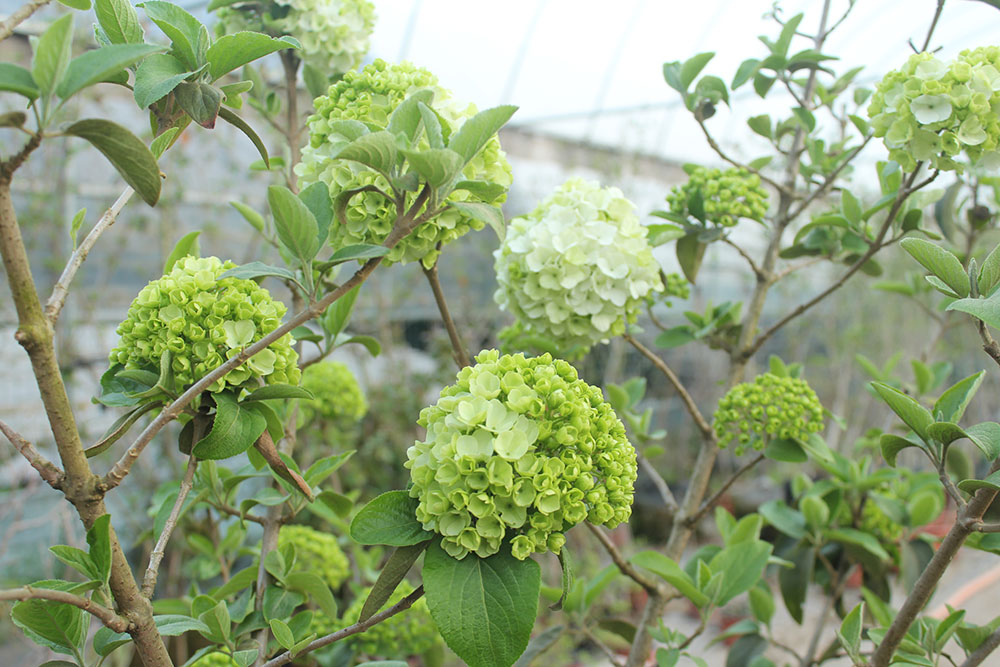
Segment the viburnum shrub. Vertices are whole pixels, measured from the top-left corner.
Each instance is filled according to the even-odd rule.
[[[989,46],[962,51],[956,59],[946,62],[927,52],[912,54],[901,69],[889,72],[877,86],[867,110],[875,137],[882,137],[891,159],[899,163],[904,171],[913,171],[919,163],[927,163],[942,171],[961,170],[965,167],[959,156],[964,152],[971,164],[989,169],[1000,167],[1000,123],[994,110],[1000,103],[1000,47]]]
[[[509,540],[514,557],[522,560],[534,553],[560,551],[565,543],[564,531],[583,520],[612,528],[630,517],[637,458],[623,427],[599,389],[583,382],[569,363],[543,355],[536,358],[485,351],[476,356],[476,364],[459,372],[456,383],[442,390],[439,401],[421,412],[419,423],[427,429],[427,438],[406,451],[413,484],[409,494],[419,500],[415,515],[425,529],[442,535],[441,544],[451,557],[462,559],[471,551],[482,559],[498,552],[505,539]]]
[[[476,106],[457,102],[432,73],[411,63],[391,64],[379,59],[357,72],[349,72],[324,95],[315,100],[316,111],[308,120],[309,142],[302,152],[302,162],[294,168],[302,184],[323,182],[333,196],[344,195],[341,223],[331,228],[330,241],[335,247],[359,243],[383,243],[393,228],[397,213],[389,194],[394,188],[386,174],[356,161],[339,156],[343,148],[355,135],[359,123],[386,128],[392,114],[406,98],[419,91],[430,91],[425,105],[433,119],[426,137],[419,142],[421,148],[439,148],[462,127],[463,123],[476,114]],[[420,260],[427,268],[434,264],[442,246],[472,230],[483,229],[484,221],[457,208],[450,208],[420,225],[389,252],[383,261],[404,263]],[[475,192],[491,204],[501,204],[512,178],[511,169],[495,135],[461,169],[461,178],[488,184]],[[475,201],[472,191],[455,189],[449,196],[451,202]],[[407,193],[406,202],[412,202],[417,195]]]
[[[572,178],[561,186],[529,214],[511,221],[504,242],[494,255],[498,284],[495,299],[502,309],[510,310],[519,320],[523,333],[539,333],[554,341],[563,351],[577,345],[584,349],[624,333],[627,324],[635,321],[644,299],[649,293],[663,289],[659,269],[647,239],[647,231],[639,222],[632,205],[618,188],[603,188],[595,182]]]
[[[820,432],[823,428],[823,408],[814,392],[804,380],[792,377],[781,377],[768,372],[756,377],[752,383],[741,383],[732,388],[719,402],[713,418],[713,426],[721,448],[735,443],[735,454],[742,454],[748,445],[759,451],[774,439],[801,441],[808,440],[811,434]]]
[[[188,256],[178,260],[170,272],[144,287],[130,306],[127,317],[116,329],[121,341],[109,354],[113,372],[116,367],[160,372],[162,363],[169,366],[175,386],[182,389],[196,382],[247,346],[258,341],[279,327],[287,308],[282,303],[273,299],[268,291],[254,281],[230,277],[219,279],[227,270],[237,267],[232,261],[224,263],[215,257],[197,258]],[[241,366],[230,371],[210,385],[206,391],[253,389],[268,383],[298,384],[301,375],[291,335],[286,334]]]
[[[0,70],[5,155],[0,156],[0,245],[15,340],[28,357],[38,394],[16,385],[17,419],[44,414],[49,433],[30,439],[0,420],[0,433],[81,520],[73,545],[52,545],[52,562],[21,558],[17,567],[54,577],[0,590],[12,623],[42,650],[26,659],[50,665],[176,667],[403,664],[486,667],[604,661],[631,667],[706,664],[699,647],[731,639],[726,665],[987,665],[1000,641],[997,622],[974,617],[938,583],[965,546],[1000,555],[1000,527],[987,511],[1000,493],[1000,428],[988,399],[972,401],[988,377],[961,349],[960,324],[979,336],[982,352],[1000,366],[1000,252],[995,243],[1000,193],[1000,47],[981,46],[944,61],[934,36],[954,4],[937,1],[922,40],[886,8],[878,43],[894,47],[893,72],[841,68],[831,35],[857,28],[861,3],[813,3],[815,18],[771,8],[776,25],[732,72],[713,73],[713,52],[662,64],[663,78],[715,155],[709,165],[684,165],[685,182],[660,185],[668,211],[638,210],[621,189],[573,177],[537,205],[506,199],[514,177],[498,135],[517,107],[462,104],[425,68],[377,59],[359,72],[375,19],[368,0],[210,1],[223,25],[214,37],[198,18],[172,2],[111,0],[94,0],[95,46],[74,57],[74,10],[90,10],[91,0],[66,0],[52,23],[22,23],[46,2],[33,0],[0,22],[0,39],[31,33]],[[120,248],[161,247],[136,220],[128,202],[180,201],[187,167],[210,184],[217,168],[257,197],[233,203],[252,239],[226,228],[227,252],[244,247],[244,265],[201,256],[198,228],[181,237],[163,265],[132,261],[149,281],[125,312],[99,388],[100,415],[82,415],[67,386],[81,364],[71,340],[90,330],[63,313],[79,271],[107,234],[120,234]],[[66,179],[25,165],[39,153],[60,164],[85,144],[103,155],[124,183],[103,215],[58,219],[63,207],[31,200],[36,192],[63,194]],[[424,358],[391,343],[425,302],[409,282],[423,272],[459,374],[432,365],[416,381],[404,359],[443,361],[438,345]],[[488,89],[487,49],[452,48],[451,34],[503,41],[469,4],[436,34]],[[382,352],[394,348],[365,377],[394,387],[350,437],[329,437],[365,414],[366,399],[345,367],[325,359]],[[469,289],[493,279],[482,257],[447,267],[458,238],[487,226],[496,232],[496,303]],[[239,130],[260,158],[232,165],[206,132],[224,123]],[[11,536],[36,486],[18,481],[5,486]],[[208,227],[211,201],[161,219]],[[681,597],[695,622],[668,627],[667,604]],[[743,609],[746,617],[719,635],[713,619],[720,608]],[[135,99],[134,117],[123,125],[102,116]],[[622,526],[643,505],[642,545]],[[830,303],[858,275],[883,276]],[[342,474],[356,444],[370,464]],[[505,347],[470,358],[465,341]],[[491,329],[502,308],[516,320],[501,333]],[[391,470],[411,473],[394,491],[384,489]],[[374,272],[394,272],[374,290],[363,285]],[[630,173],[613,151],[607,174]],[[884,262],[897,244],[907,264]],[[898,354],[871,360],[881,342]],[[850,359],[874,380],[861,386]],[[802,641],[781,641],[791,622]],[[753,507],[741,501],[754,476]],[[730,497],[741,516],[717,506]],[[189,159],[168,159],[178,144]]]

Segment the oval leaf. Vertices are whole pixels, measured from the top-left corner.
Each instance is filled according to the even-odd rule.
[[[155,159],[150,151],[142,141],[128,130],[113,122],[102,119],[87,119],[75,123],[66,128],[65,134],[82,138],[88,141],[96,148],[103,153],[127,183],[151,206],[155,205],[159,197],[161,186],[160,172]]]
[[[418,501],[405,491],[399,490],[384,493],[374,499],[358,512],[350,526],[351,537],[360,544],[369,545],[408,546],[420,543],[433,537],[417,520],[415,514]]]

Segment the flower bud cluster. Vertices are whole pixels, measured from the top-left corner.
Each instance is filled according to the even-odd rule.
[[[879,536],[881,542],[896,542],[903,536],[904,530],[903,526],[889,517],[873,500],[867,500],[862,507],[860,524],[859,529],[871,535]]]
[[[523,325],[524,333],[539,333],[565,349],[578,345],[586,348],[624,333],[627,323],[634,322],[647,294],[663,289],[659,268],[647,239],[647,230],[640,224],[633,205],[617,187],[603,188],[595,182],[572,178],[561,186],[532,212],[510,221],[504,242],[494,254],[498,284],[495,299],[501,308],[510,310]]]
[[[368,406],[365,396],[353,374],[343,363],[331,361],[321,361],[307,367],[302,374],[302,387],[312,393],[314,398],[307,401],[301,401],[299,405],[300,423],[305,424],[319,417],[337,427],[346,427],[362,419],[367,412]]]
[[[706,222],[725,227],[733,227],[741,218],[763,222],[768,209],[768,193],[763,187],[759,176],[741,168],[732,168],[724,170],[699,166],[685,168],[690,178],[685,184],[674,187],[666,198],[671,212],[686,217],[693,215],[688,206],[694,192],[700,192]]]
[[[348,640],[356,653],[374,658],[404,660],[408,657],[425,653],[442,640],[427,608],[426,599],[421,597],[407,610],[369,628],[363,633],[352,636]],[[370,586],[361,592],[344,612],[340,620],[330,619],[318,613],[314,616],[310,630],[322,636],[357,623],[364,604],[372,590]],[[409,582],[403,580],[381,609],[386,609],[399,602],[415,590]]]
[[[217,651],[203,655],[188,667],[239,667],[239,664],[230,655]]]
[[[199,258],[188,256],[177,261],[169,273],[145,286],[131,304],[126,318],[116,330],[121,339],[109,355],[110,363],[158,372],[164,352],[169,352],[176,386],[180,388],[189,386],[278,327],[286,311],[285,306],[254,281],[235,278],[217,279],[226,271],[237,266],[231,262],[224,263],[215,257]],[[298,384],[300,377],[292,336],[286,334],[209,387],[208,391],[217,392],[226,389],[253,389],[264,383]]]
[[[875,137],[882,137],[891,159],[900,164],[904,171],[913,171],[921,160],[937,169],[963,171],[958,159],[963,150],[971,163],[990,169],[1000,168],[1000,120],[996,114],[1000,104],[1000,47],[982,47],[961,52],[955,60],[944,62],[927,52],[912,55],[901,69],[889,72],[877,86],[867,110]]]
[[[770,439],[806,440],[811,433],[819,432],[823,427],[823,409],[815,393],[804,380],[766,373],[759,376],[751,383],[743,383],[735,386],[721,399],[714,415],[713,423],[719,446],[724,448],[731,443],[736,442],[735,453],[742,454],[748,444],[760,451]]]
[[[375,23],[375,10],[371,0],[275,0],[262,5],[240,3],[218,9],[217,14],[224,32],[255,31],[277,36],[290,35],[299,41],[302,47],[294,53],[326,76],[343,73],[358,67],[368,50]]]
[[[301,163],[294,168],[303,187],[315,182],[324,182],[334,197],[345,191],[372,185],[390,193],[389,184],[383,176],[359,163],[331,158],[347,139],[329,124],[339,120],[356,120],[375,127],[386,127],[391,113],[406,98],[419,90],[430,89],[435,93],[431,106],[437,112],[444,137],[449,136],[477,111],[475,104],[463,105],[453,100],[451,92],[441,87],[433,74],[408,62],[394,65],[377,60],[362,70],[348,73],[324,95],[315,100],[316,113],[309,118],[310,144],[303,149]],[[352,197],[344,212],[345,224],[336,221],[331,227],[330,240],[335,247],[361,243],[381,244],[393,228],[397,214],[395,205],[376,192],[362,192]],[[484,223],[461,214],[453,207],[420,225],[389,252],[385,262],[406,262],[421,260],[430,267],[439,253],[438,247],[461,236],[471,229],[481,230]],[[512,171],[498,140],[494,135],[464,169],[463,178],[470,180],[479,180],[507,187],[512,183]],[[447,201],[466,201],[470,196],[468,192],[459,190],[450,194]],[[425,135],[417,148],[430,148]],[[407,204],[412,204],[415,194],[410,194]]]
[[[461,559],[471,552],[484,558],[498,552],[503,539],[510,539],[513,555],[522,560],[537,552],[559,552],[565,542],[564,531],[583,520],[612,528],[630,517],[637,456],[611,406],[606,402],[600,389],[580,380],[572,365],[547,354],[530,359],[521,354],[501,356],[493,349],[476,356],[477,365],[460,370],[456,383],[442,390],[438,403],[421,411],[419,423],[426,428],[426,441],[415,443],[406,453],[413,483],[409,494],[419,500],[416,516],[426,529],[443,535],[442,546],[451,556]]]
[[[334,536],[303,525],[285,525],[279,530],[278,543],[279,549],[290,544],[295,547],[295,570],[317,573],[333,590],[337,588],[350,576],[350,565],[348,559],[339,546]]]

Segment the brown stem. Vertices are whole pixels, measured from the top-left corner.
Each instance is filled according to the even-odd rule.
[[[960,667],[977,667],[985,662],[987,657],[1000,646],[1000,630],[997,630],[990,634],[987,638],[974,652],[970,654]]]
[[[692,516],[686,520],[693,528],[718,502],[726,492],[738,478],[761,462],[765,458],[763,452],[748,462],[730,476],[722,486],[711,497],[704,501],[698,511]]]
[[[35,13],[39,9],[49,4],[52,0],[31,0],[14,12],[2,23],[0,23],[0,41],[4,40],[11,36],[16,28]]]
[[[130,627],[129,621],[112,610],[96,603],[89,599],[63,591],[53,590],[28,586],[0,591],[0,600],[9,601],[24,601],[32,599],[37,599],[69,604],[85,611],[96,617],[107,627],[116,632],[127,632]]]
[[[59,489],[65,476],[61,469],[38,452],[33,445],[5,423],[0,420],[0,430],[16,449],[52,488]]]
[[[343,629],[315,640],[308,645],[298,655],[302,655],[318,649],[345,638],[365,631],[371,627],[409,608],[424,594],[422,585],[399,602],[388,609],[374,615],[362,622],[356,623]],[[265,663],[262,667],[278,667],[288,664],[296,657],[286,652]]]
[[[89,529],[99,517],[107,513],[98,479],[90,469],[55,353],[53,327],[43,311],[35,285],[12,199],[10,187],[13,163],[8,161],[0,169],[0,251],[18,316],[19,326],[15,338],[27,352],[65,474],[61,489],[68,501],[74,505],[85,528]],[[108,530],[113,554],[109,585],[121,614],[131,622],[129,632],[135,643],[136,651],[146,667],[170,667],[172,663],[162,639],[153,620],[151,604],[141,594],[113,527]]]
[[[197,459],[191,455],[188,460],[187,468],[179,489],[177,498],[151,554],[147,568],[145,573],[141,590],[144,597],[151,599],[155,589],[160,565],[165,553],[165,548],[175,527],[185,500],[192,487],[195,471],[197,467]],[[197,442],[201,437],[193,437],[191,442]]]
[[[679,506],[665,479],[646,457],[637,452],[637,459],[639,464],[651,479],[666,507],[671,516],[675,516],[679,510]]]
[[[453,352],[453,357],[459,369],[472,365],[469,355],[462,341],[455,323],[451,315],[439,280],[437,262],[429,268],[421,267],[431,287],[441,317],[448,333]]]
[[[617,547],[600,527],[594,525],[589,522],[585,522],[586,526],[595,536],[610,556],[615,564],[623,574],[634,581],[652,595],[657,595],[664,591],[660,583],[644,574],[632,566]]]

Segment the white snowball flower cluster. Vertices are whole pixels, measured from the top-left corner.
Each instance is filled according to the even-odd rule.
[[[494,254],[499,287],[494,297],[501,308],[512,310],[525,330],[547,337],[565,350],[577,345],[586,348],[624,333],[626,324],[635,320],[644,297],[652,291],[662,291],[659,268],[647,240],[647,232],[634,213],[635,207],[617,187],[602,188],[597,182],[571,178],[529,214],[511,221],[503,244]]]
[[[328,76],[349,71],[359,66],[364,55],[368,52],[375,21],[374,5],[368,0],[275,0],[277,5],[289,7],[288,13],[280,22],[284,32],[295,37],[302,45],[302,52],[305,62]]]

